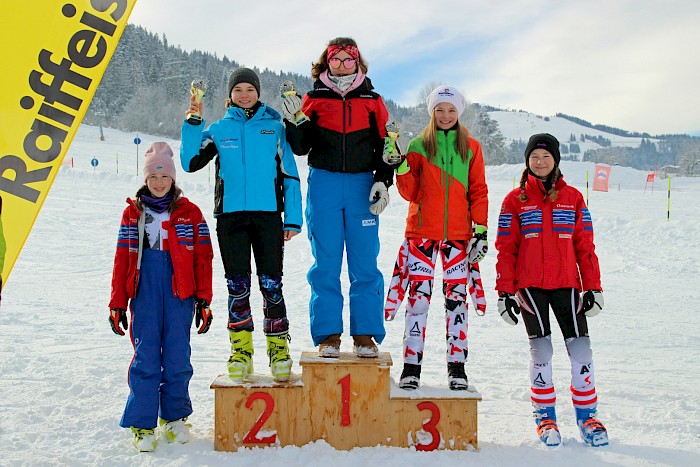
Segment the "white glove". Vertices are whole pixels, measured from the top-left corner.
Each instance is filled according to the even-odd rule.
[[[587,317],[593,317],[597,315],[601,312],[604,305],[604,301],[603,292],[598,290],[589,290],[585,291],[582,297],[582,310]]]
[[[394,141],[389,137],[385,137],[382,158],[385,163],[391,165],[396,165],[402,162],[403,156],[399,152]]]
[[[520,314],[520,307],[515,296],[509,293],[503,292],[499,293],[498,306],[498,311],[503,320],[510,325],[517,325],[518,320],[514,314]]]
[[[487,233],[486,227],[479,225],[475,225],[473,237],[470,239],[468,247],[469,254],[468,260],[470,264],[478,263],[484,258],[488,250]]]
[[[285,119],[297,125],[302,122],[297,122],[297,114],[300,113],[302,106],[302,101],[300,97],[295,94],[287,96],[282,100],[283,106],[282,112]]]
[[[371,188],[370,193],[369,200],[371,203],[369,208],[371,213],[375,215],[379,215],[385,209],[389,202],[389,194],[386,186],[384,182],[378,181],[373,184]]]

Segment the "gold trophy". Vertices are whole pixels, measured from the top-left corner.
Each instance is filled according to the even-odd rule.
[[[201,104],[202,100],[206,93],[207,87],[206,82],[202,79],[197,78],[191,83],[190,94],[194,96],[194,100],[197,104]],[[203,121],[201,114],[197,112],[191,112],[186,115],[187,122],[193,125],[198,125]]]
[[[282,98],[289,96],[297,95],[293,82],[289,80],[286,80],[280,84],[280,93]],[[300,110],[295,114],[295,122],[294,122],[297,126],[306,121],[308,121],[308,117]]]
[[[400,127],[397,121],[393,120],[395,121],[388,122],[385,127],[393,149],[388,163],[392,164],[396,164],[402,161],[402,157],[400,149],[397,141],[399,140]]]

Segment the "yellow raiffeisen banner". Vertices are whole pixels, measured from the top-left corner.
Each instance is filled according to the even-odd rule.
[[[2,199],[2,221],[6,246],[4,264],[0,264],[4,284],[9,275],[34,223],[65,156],[120,38],[136,0],[27,0],[3,2],[0,35],[0,61],[3,65],[0,92],[0,195]]]

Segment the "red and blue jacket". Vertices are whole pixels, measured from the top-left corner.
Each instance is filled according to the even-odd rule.
[[[520,289],[531,287],[549,290],[561,288],[574,288],[578,290],[602,290],[599,263],[595,251],[593,226],[591,216],[580,192],[566,184],[561,177],[555,186],[559,193],[555,201],[548,196],[541,180],[529,174],[525,187],[529,199],[524,202],[519,200],[520,188],[516,188],[505,197],[501,208],[495,245],[498,251],[496,269],[496,290],[513,294]]]
[[[194,296],[205,300],[210,303],[212,299],[212,268],[213,252],[209,229],[200,209],[185,197],[180,197],[177,201],[177,206],[167,222],[168,238],[168,250],[172,261],[174,272],[172,279],[172,288],[177,298],[184,299]],[[138,220],[143,213],[139,211],[133,199],[127,199],[128,204],[123,213],[119,230],[113,270],[111,297],[109,304],[110,309],[127,309],[129,299],[135,298],[138,288],[138,274],[136,269],[137,263],[139,242],[143,243],[145,239],[138,236]]]

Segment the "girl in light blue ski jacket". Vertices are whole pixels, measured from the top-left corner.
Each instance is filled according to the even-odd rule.
[[[253,69],[239,68],[232,72],[228,82],[227,112],[224,117],[203,130],[205,124],[193,125],[185,121],[182,128],[181,163],[187,172],[199,170],[216,157],[215,215],[217,223],[216,230],[228,288],[228,327],[231,344],[231,355],[228,361],[229,378],[241,383],[252,371],[252,334],[254,326],[249,298],[251,287],[251,249],[254,256],[259,287],[263,295],[264,331],[267,340],[270,369],[275,381],[289,380],[292,365],[288,345],[288,323],[286,307],[282,292],[283,244],[300,232],[302,223],[300,181],[293,153],[287,141],[285,128],[278,113],[260,101],[260,81]],[[191,99],[190,112],[201,112],[201,105]]]
[[[181,162],[186,172],[193,172],[205,167],[217,154],[214,216],[239,211],[275,211],[284,213],[284,230],[301,231],[302,221],[300,185],[298,173],[292,150],[286,140],[285,128],[281,121],[280,113],[262,103],[250,120],[245,115],[243,108],[230,106],[224,117],[203,130],[206,124],[194,125],[184,122],[182,129]],[[277,154],[274,158],[269,154]]]

